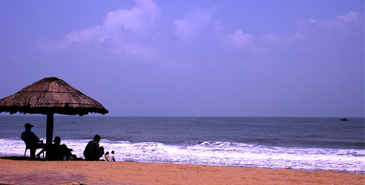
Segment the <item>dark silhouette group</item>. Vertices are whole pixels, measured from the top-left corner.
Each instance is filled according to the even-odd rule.
[[[43,143],[31,130],[33,126],[29,123],[25,123],[25,131],[21,135],[21,139],[26,143],[26,149],[30,149],[30,158],[33,159],[40,158],[40,154],[41,154],[47,151],[47,160],[75,160],[78,158],[70,152],[73,150],[69,148],[64,144],[61,145],[61,138],[58,136],[55,137],[52,145],[48,146]],[[89,141],[83,153],[86,160],[93,161],[98,161],[104,154],[104,148],[98,145],[101,139],[100,135],[95,135],[93,140]],[[114,151],[112,151],[110,161],[115,161],[114,155]],[[37,149],[42,149],[36,156],[35,154]],[[109,152],[107,152],[106,157],[109,162]]]
[[[21,135],[21,139],[25,142],[26,146],[27,147],[25,148],[30,150],[30,157],[31,159],[40,158],[40,154],[45,153],[43,152],[47,151],[47,159],[50,160],[69,160],[74,158],[74,155],[71,154],[72,149],[69,149],[65,144],[61,145],[61,138],[57,136],[54,138],[54,142],[52,145],[48,146],[43,143],[44,142],[39,139],[39,137],[34,134],[31,130],[33,126],[29,123],[25,123],[25,130]],[[37,149],[42,149],[36,156],[35,154]]]

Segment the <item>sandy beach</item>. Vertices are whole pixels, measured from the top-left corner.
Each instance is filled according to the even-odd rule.
[[[171,185],[172,184],[228,184],[312,184],[357,184],[362,185],[365,183],[364,174],[343,173],[338,173],[330,171],[323,171],[319,172],[284,169],[267,169],[251,168],[210,166],[192,165],[157,163],[123,162],[113,162],[97,161],[93,162],[87,161],[36,161],[20,160],[20,158],[13,158],[1,157],[0,162],[0,184],[126,184],[130,185],[141,184]]]

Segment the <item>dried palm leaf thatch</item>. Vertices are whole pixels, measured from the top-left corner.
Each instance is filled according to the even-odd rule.
[[[48,77],[34,83],[24,88],[15,94],[4,98],[0,100],[0,112],[8,112],[11,114],[18,112],[23,113],[37,114],[35,113],[44,114],[51,114],[53,113],[69,115],[84,115],[90,113],[98,113],[105,114],[109,111],[103,107],[100,103],[93,99],[85,95],[81,92],[71,86],[64,81],[58,78],[54,77]]]

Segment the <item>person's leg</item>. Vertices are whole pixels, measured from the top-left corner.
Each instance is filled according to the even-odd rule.
[[[31,159],[35,159],[36,148],[30,148],[30,157]]]
[[[37,148],[41,148],[42,150],[37,154],[37,158],[40,158],[40,154],[44,153],[46,150],[46,145],[44,144],[39,144],[38,143]]]
[[[39,157],[40,159],[40,155],[46,151],[44,148],[36,155],[38,159]]]

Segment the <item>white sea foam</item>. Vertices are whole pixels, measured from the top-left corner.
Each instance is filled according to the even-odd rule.
[[[273,147],[240,143],[218,142],[204,142],[195,144],[181,145],[168,145],[160,143],[150,142],[131,143],[127,141],[114,142],[116,141],[101,140],[100,145],[105,147],[106,152],[114,150],[117,161],[155,162],[161,163],[165,162],[170,163],[195,164],[206,165],[231,166],[269,168],[287,168],[307,170],[330,170],[344,172],[364,173],[365,165],[365,149],[335,149],[313,148],[279,147]],[[24,154],[24,142],[20,140],[0,139],[1,154],[6,155],[18,155],[20,156]],[[83,152],[88,140],[62,140],[68,147],[73,149],[73,154],[77,155],[79,158],[83,157]],[[26,155],[29,156],[29,151]]]

